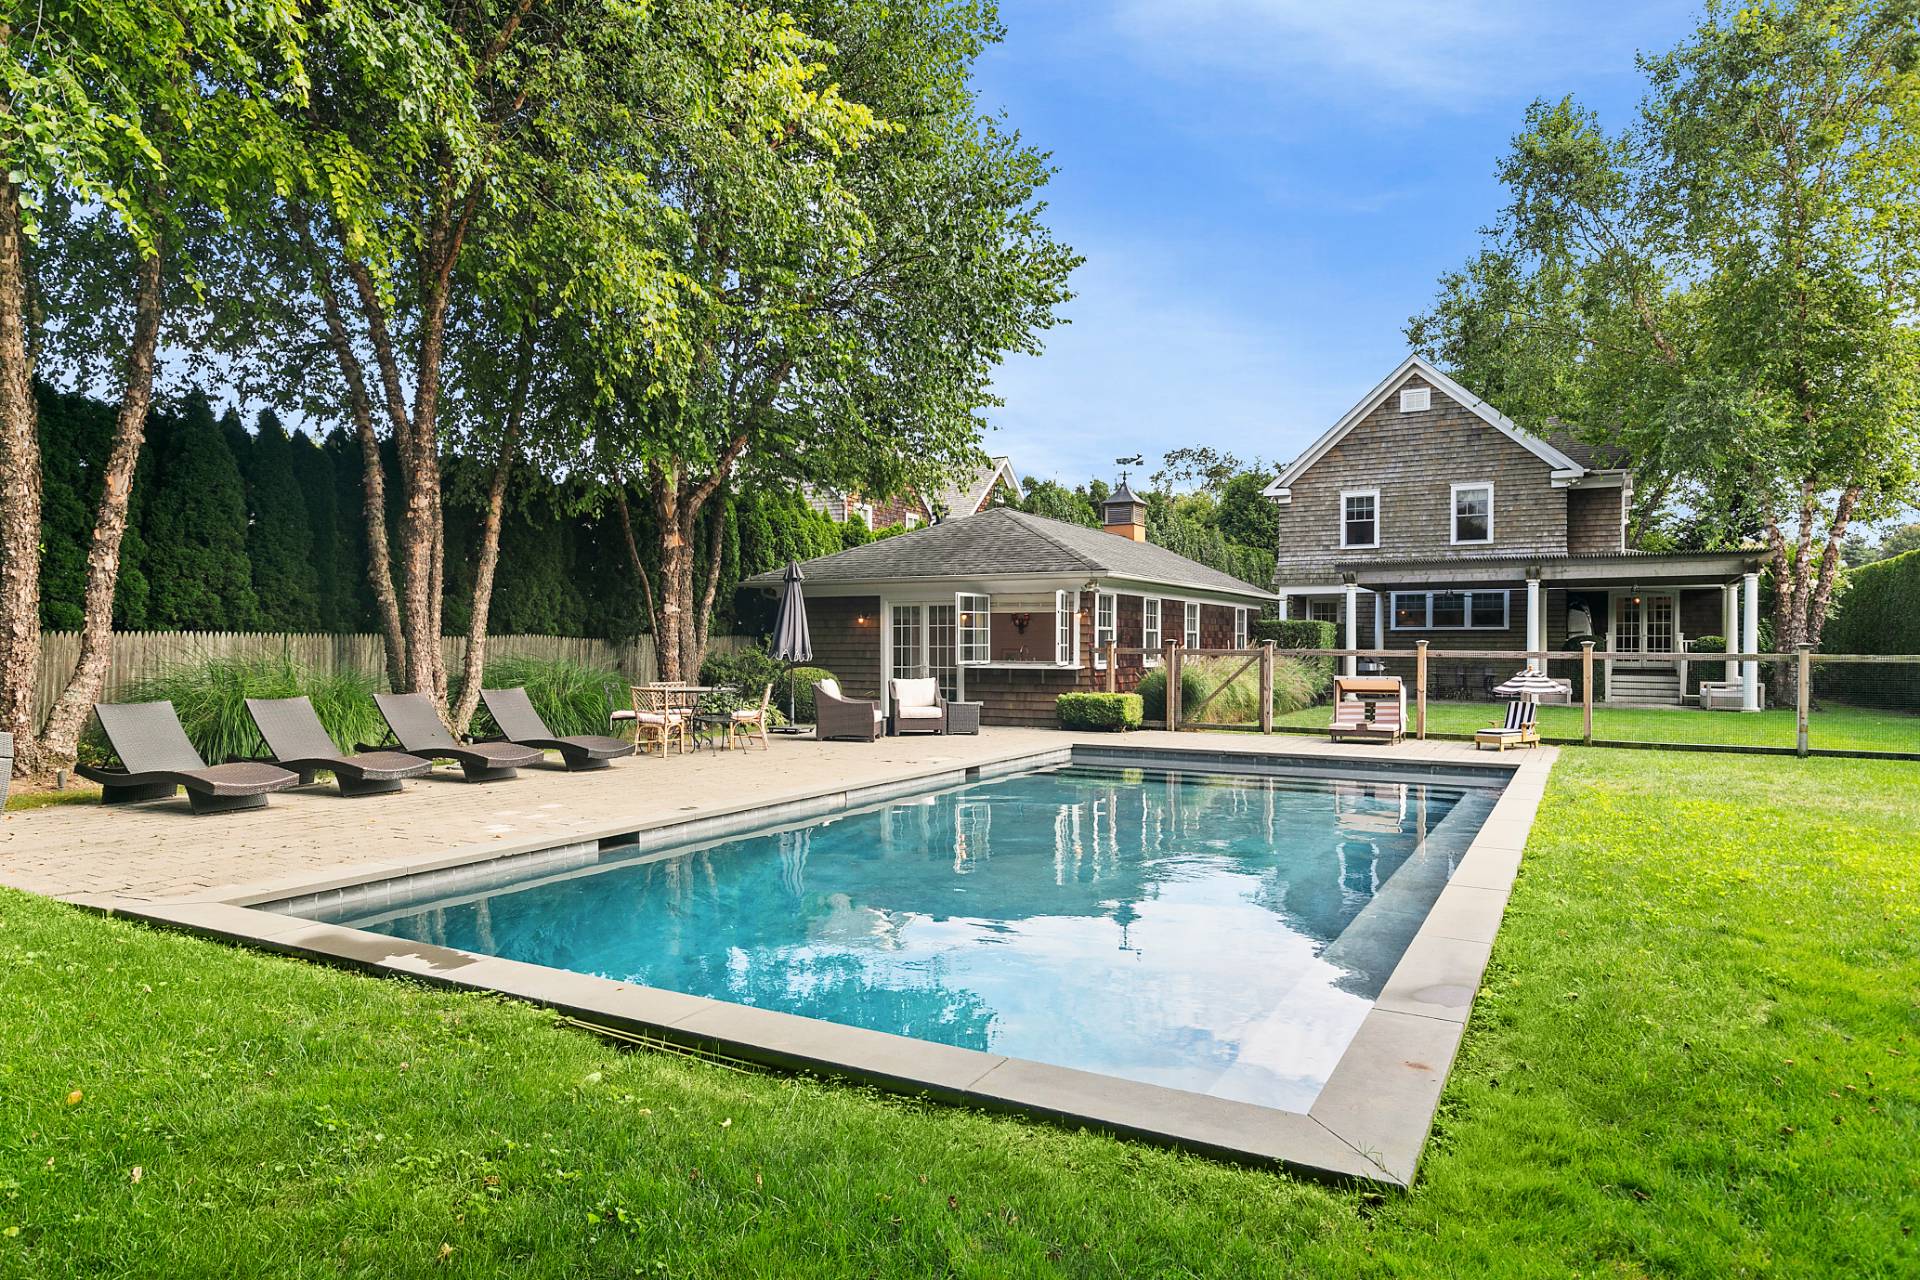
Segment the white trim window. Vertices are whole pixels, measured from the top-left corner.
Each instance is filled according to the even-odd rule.
[[[1358,549],[1377,548],[1380,544],[1380,526],[1379,521],[1380,491],[1375,489],[1341,491],[1341,506],[1340,546],[1344,549]]]
[[[1164,643],[1162,632],[1162,602],[1160,598],[1148,596],[1142,599],[1142,644],[1145,665],[1154,665],[1160,661],[1160,652]]]
[[[991,654],[991,596],[983,594],[955,593],[957,665],[962,666],[980,666],[989,663]]]
[[[1506,590],[1393,592],[1390,599],[1391,630],[1398,631],[1480,630],[1505,630],[1510,624],[1510,592]]]
[[[1451,485],[1451,540],[1453,545],[1487,544],[1493,542],[1493,486],[1491,482],[1469,482]]]
[[[1057,666],[1078,666],[1078,592],[1059,590],[1055,592],[1055,614],[1054,661]]]
[[[1094,648],[1094,664],[1097,669],[1104,670],[1106,666],[1106,646],[1110,643],[1117,643],[1117,596],[1111,592],[1096,592],[1093,642]]]
[[[1242,607],[1237,607],[1234,612],[1234,638],[1233,647],[1237,649],[1244,649],[1248,647],[1250,626],[1249,621],[1249,609]]]
[[[1399,406],[1402,413],[1428,411],[1431,406],[1431,388],[1424,386],[1407,386],[1402,388],[1399,394]]]
[[[1342,602],[1337,598],[1315,597],[1308,600],[1308,616],[1311,621],[1339,624]]]
[[[1201,606],[1199,602],[1187,601],[1184,605],[1184,626],[1183,642],[1185,649],[1196,650],[1201,647]]]

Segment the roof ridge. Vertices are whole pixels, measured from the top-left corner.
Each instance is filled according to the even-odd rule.
[[[1077,561],[1083,568],[1097,573],[1104,568],[1042,527],[1037,527],[1029,522],[1038,521],[1044,524],[1067,523],[1004,507],[992,509],[1005,512],[1025,527]]]

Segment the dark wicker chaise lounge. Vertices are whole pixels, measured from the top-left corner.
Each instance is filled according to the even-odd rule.
[[[635,750],[634,744],[610,736],[592,735],[555,736],[533,706],[524,687],[504,689],[481,689],[481,699],[506,741],[523,746],[560,752],[565,769],[576,771],[608,768],[610,760],[632,755]]]
[[[232,762],[208,767],[186,735],[170,701],[95,705],[95,714],[123,769],[78,765],[79,775],[102,784],[104,804],[121,804],[172,798],[179,787],[185,787],[193,813],[225,812],[264,807],[267,794],[298,785],[298,775],[276,765],[254,762]]]
[[[400,752],[382,750],[342,753],[326,731],[306,696],[277,699],[246,699],[247,708],[274,762],[299,773],[301,786],[313,783],[318,770],[332,771],[341,795],[358,796],[399,792],[403,779],[424,775],[431,770],[431,761]]]
[[[468,783],[513,778],[519,768],[540,762],[541,751],[505,742],[464,744],[454,741],[431,702],[422,694],[378,693],[374,698],[396,741],[405,752],[430,759],[447,759],[459,764]],[[362,744],[362,750],[377,749]]]

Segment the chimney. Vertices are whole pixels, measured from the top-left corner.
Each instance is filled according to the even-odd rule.
[[[1140,542],[1147,541],[1146,530],[1147,509],[1145,503],[1133,493],[1123,472],[1118,486],[1103,504],[1103,528],[1105,532]]]

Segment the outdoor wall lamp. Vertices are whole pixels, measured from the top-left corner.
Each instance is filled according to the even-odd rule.
[[[1011,620],[1017,632],[1021,634],[1025,633],[1031,621],[1031,613],[1020,612],[1011,614]]]

